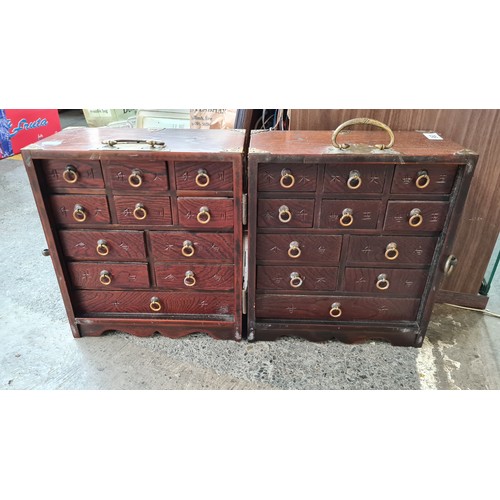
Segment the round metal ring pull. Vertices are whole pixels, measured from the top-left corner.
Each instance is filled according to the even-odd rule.
[[[128,182],[130,186],[136,188],[140,187],[143,183],[143,176],[141,171],[137,169],[134,169],[128,178]]]
[[[303,277],[302,279],[298,272],[292,272],[290,275],[290,285],[294,288],[299,288],[303,283]]]
[[[67,165],[63,173],[63,179],[68,183],[72,184],[76,183],[79,177],[79,175],[77,169],[72,165]]]
[[[185,272],[184,282],[185,286],[191,287],[195,285],[196,283],[196,279],[194,275],[193,271],[189,270]]]
[[[99,279],[100,283],[106,286],[112,283],[112,277],[108,270],[102,270],[100,273]]]
[[[200,208],[196,218],[199,223],[203,224],[207,224],[211,219],[211,215],[208,207],[204,206]]]
[[[77,222],[83,222],[87,219],[87,215],[83,206],[78,204],[74,206],[73,217]]]
[[[347,181],[347,185],[350,189],[355,190],[359,188],[362,184],[362,180],[360,174],[360,172],[356,170],[352,170],[349,175],[349,177]]]
[[[447,259],[444,266],[444,272],[446,276],[449,276],[452,272],[454,268],[457,264],[458,263],[458,259],[454,255],[450,255]]]
[[[162,306],[158,297],[152,297],[149,305],[150,309],[154,312],[159,312],[162,308]]]
[[[390,284],[387,278],[387,275],[385,274],[380,274],[377,278],[376,287],[380,290],[385,290],[389,288]]]
[[[183,242],[183,245],[181,251],[182,255],[186,257],[191,257],[195,254],[195,249],[192,242],[188,240],[187,240]]]
[[[98,240],[96,250],[99,255],[104,256],[108,255],[109,253],[109,247],[106,240],[100,239],[102,240]]]
[[[289,169],[284,169],[281,171],[280,184],[283,188],[288,189],[293,187],[295,183],[295,177],[294,177]]]
[[[332,304],[329,313],[332,318],[338,318],[342,315],[341,304],[338,302],[336,302]]]
[[[417,178],[415,182],[417,188],[422,189],[426,188],[430,183],[430,178],[427,171],[426,170],[422,170],[417,173]]]
[[[423,222],[423,217],[421,213],[421,210],[417,208],[410,210],[409,218],[408,222],[411,227],[416,227],[420,226]]]
[[[392,261],[392,260],[396,260],[399,255],[399,252],[397,248],[397,244],[394,242],[390,242],[386,247],[385,254],[385,258]]]
[[[290,222],[292,218],[292,214],[287,206],[284,205],[279,208],[279,212],[278,217],[281,223],[286,223]]]
[[[210,183],[210,178],[206,170],[204,169],[199,169],[195,178],[195,182],[197,186],[202,187],[207,187]]]
[[[296,258],[300,257],[301,253],[301,250],[297,241],[292,241],[290,244],[288,251],[288,256],[291,258]]]
[[[147,211],[142,203],[137,203],[133,212],[133,216],[138,220],[144,220],[147,216]]]
[[[353,214],[353,210],[348,208],[347,208],[343,210],[343,211],[339,221],[341,226],[346,227],[348,227],[352,225],[354,221]]]

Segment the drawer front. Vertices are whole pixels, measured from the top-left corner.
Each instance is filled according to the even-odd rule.
[[[143,225],[172,225],[172,219],[170,198],[166,196],[157,197],[149,196],[143,196],[139,194],[135,196],[114,196],[114,200],[117,218],[119,223],[124,224]]]
[[[382,298],[352,297],[331,295],[327,296],[281,295],[266,295],[262,294],[256,296],[256,317],[260,319],[274,319],[297,320],[301,319],[337,322],[342,321],[412,321],[416,319],[420,300],[416,299],[396,298],[392,299]],[[331,314],[340,316],[334,318]],[[333,304],[337,304],[334,309]]]
[[[318,267],[298,266],[257,266],[257,289],[263,290],[312,291],[332,291],[337,290],[337,278],[338,270],[334,267]]]
[[[63,188],[104,188],[104,182],[100,162],[96,161],[53,159],[51,160],[42,160],[42,170],[48,187],[52,189]]]
[[[345,193],[382,193],[384,189],[386,166],[374,164],[331,164],[326,166],[325,174],[324,187],[324,192]]]
[[[275,234],[259,234],[257,237],[257,260],[264,261],[287,261],[296,263],[307,262],[326,262],[334,266],[339,261],[342,242],[342,236],[338,235],[318,235],[296,234],[291,235]]]
[[[124,190],[138,192],[165,191],[169,188],[166,163],[161,161],[149,162],[133,162],[125,161],[119,162],[103,163],[106,172],[107,182],[110,187],[115,190]]]
[[[73,262],[68,264],[68,268],[72,283],[75,288],[112,290],[115,289],[126,289],[149,288],[150,285],[147,264],[127,263],[97,263]]]
[[[175,167],[176,189],[181,190],[210,191],[232,191],[233,187],[233,171],[231,162],[175,162]]]
[[[234,267],[231,265],[211,265],[189,264],[170,264],[156,263],[155,268],[156,280],[158,288],[175,289],[179,289],[187,291],[210,290],[230,290],[234,289]]]
[[[428,275],[427,271],[423,270],[405,269],[394,269],[346,268],[345,275],[344,290],[359,293],[369,293],[382,296],[389,295],[397,295],[409,297],[419,297],[423,293]]]
[[[234,314],[234,299],[232,293],[218,294],[150,291],[146,292],[122,291],[96,291],[78,290],[73,292],[75,307],[77,314],[100,314],[104,313],[113,314],[151,314],[158,315],[169,314],[200,315],[204,316],[208,314],[225,315]]]
[[[146,255],[144,236],[143,232],[133,231],[89,231],[66,230],[58,232],[64,254],[68,258],[79,260],[123,261],[146,260]]]
[[[265,191],[296,192],[316,192],[318,165],[291,164],[284,163],[277,164],[260,164],[258,172],[258,191]]]
[[[314,216],[314,200],[308,199],[263,199],[258,201],[258,227],[281,227],[285,228],[294,227],[312,227]]]
[[[429,194],[447,194],[451,192],[458,166],[454,165],[445,166],[443,165],[400,165],[396,167],[391,188],[392,193],[418,194],[422,195]]]
[[[187,227],[212,229],[214,228],[221,229],[233,227],[233,221],[234,203],[232,198],[202,198],[204,197],[185,198],[179,197],[177,201],[180,225]]]
[[[350,236],[348,256],[348,263],[362,263],[366,264],[383,263],[393,265],[405,264],[426,265],[430,264],[432,259],[437,241],[435,237],[388,236],[354,236]]]
[[[409,231],[413,232],[426,231],[438,232],[442,230],[448,210],[448,202],[418,201],[389,201],[384,226],[384,230],[399,231]]]
[[[154,260],[169,261],[215,261],[219,262],[223,261],[232,262],[234,257],[234,251],[233,234],[200,233],[180,232],[155,231],[149,233]]]
[[[53,195],[50,199],[52,209],[54,217],[57,223],[64,224],[80,224],[83,226],[91,224],[110,224],[110,215],[108,207],[107,199],[105,195]]]
[[[382,202],[370,200],[322,200],[320,227],[325,228],[344,229],[348,230],[357,229],[376,229],[379,216],[382,209]]]

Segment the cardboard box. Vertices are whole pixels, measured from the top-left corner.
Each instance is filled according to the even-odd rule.
[[[89,127],[99,127],[106,126],[113,122],[123,121],[135,116],[137,111],[136,109],[82,109],[86,120]]]

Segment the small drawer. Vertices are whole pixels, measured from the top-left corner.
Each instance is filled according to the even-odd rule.
[[[209,198],[197,197],[185,198],[179,197],[177,201],[179,217],[179,224],[186,227],[203,228],[211,229],[215,228],[220,229],[229,228],[233,228],[233,221],[234,203],[232,198]]]
[[[200,233],[157,231],[152,231],[149,234],[154,259],[164,261],[215,261],[220,262],[225,261],[229,262],[233,261],[234,255],[233,234]]]
[[[68,268],[72,283],[75,288],[92,289],[104,289],[108,290],[136,288],[134,289],[147,288],[150,286],[148,273],[148,268],[147,264],[127,263],[95,263],[73,262],[68,264]]]
[[[384,189],[386,166],[382,164],[331,164],[326,166],[324,185],[324,192],[329,193],[382,193]]]
[[[356,229],[376,229],[380,213],[382,209],[382,202],[370,200],[323,200],[322,205],[320,227],[324,228],[345,229],[349,230]]]
[[[166,196],[141,196],[140,194],[135,196],[114,196],[114,201],[116,212],[118,222],[122,224],[145,225],[172,225],[172,219],[170,198]]]
[[[231,162],[175,162],[175,168],[176,188],[178,191],[183,190],[206,191],[232,191],[233,187],[233,171]]]
[[[81,224],[82,226],[92,224],[110,224],[110,215],[108,207],[107,199],[105,195],[53,195],[50,199],[53,215],[57,223],[64,224]]]
[[[391,298],[353,297],[338,295],[319,296],[295,295],[271,295],[259,294],[256,298],[256,318],[261,319],[308,320],[330,321],[333,323],[337,321],[378,321],[382,322],[393,321],[415,321],[420,301],[416,299],[402,298]]]
[[[296,234],[291,235],[275,234],[257,234],[257,260],[262,261],[287,261],[296,263],[309,262],[326,262],[334,266],[339,261],[342,242],[342,236],[338,235],[318,235]]]
[[[345,277],[344,290],[359,293],[369,293],[383,296],[386,295],[396,295],[410,297],[419,297],[423,293],[428,275],[427,271],[423,270],[407,269],[390,269],[352,268],[346,268],[345,273]]]
[[[202,290],[230,290],[234,289],[234,269],[233,265],[213,265],[191,264],[172,264],[156,263],[155,268],[156,280],[158,288],[189,290],[195,291]]]
[[[263,290],[312,291],[332,291],[337,290],[337,281],[338,269],[334,267],[318,267],[298,266],[257,266],[257,289]]]
[[[418,201],[389,201],[384,226],[384,230],[393,231],[406,231],[417,232],[421,231],[438,232],[442,230],[445,222],[448,210],[448,202]]]
[[[431,263],[437,241],[435,237],[388,236],[358,236],[352,235],[349,242],[348,263],[380,264],[378,263],[390,264],[396,266],[401,264],[428,265]]]
[[[457,171],[458,165],[411,165],[406,164],[396,166],[391,189],[391,193],[406,194],[450,194]]]
[[[318,165],[292,164],[285,163],[275,164],[269,164],[260,164],[258,172],[258,191],[265,191],[296,192],[312,192],[316,191]]]
[[[144,238],[144,233],[137,231],[89,231],[65,230],[59,232],[60,239],[64,254],[68,258],[79,260],[127,261],[142,260],[146,260],[146,254]]]
[[[285,228],[296,227],[312,227],[314,216],[314,200],[308,199],[262,199],[258,201],[258,227],[281,227]]]
[[[53,190],[60,188],[104,188],[104,182],[100,162],[93,160],[76,160],[52,159],[52,160],[42,160],[42,169],[45,180],[49,188]]]
[[[112,162],[103,162],[103,166],[108,185],[114,190],[122,190],[138,192],[165,191],[169,188],[166,163],[159,161],[150,161],[152,162],[143,161],[137,162],[131,161],[118,162],[114,161]]]

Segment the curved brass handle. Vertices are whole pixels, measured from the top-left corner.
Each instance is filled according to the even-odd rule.
[[[352,225],[354,221],[353,214],[353,210],[349,208],[347,208],[343,210],[342,215],[340,218],[339,223],[344,227],[348,227]]]
[[[288,253],[289,257],[294,258],[299,258],[301,254],[301,250],[299,246],[299,242],[295,241],[292,241],[289,246]]]
[[[147,216],[147,211],[142,203],[137,203],[133,212],[133,216],[138,220],[144,220]]]
[[[330,316],[334,318],[337,318],[341,316],[342,315],[341,304],[338,302],[334,302],[336,303],[331,304],[331,308],[329,312]]]
[[[397,248],[397,244],[394,242],[390,242],[386,247],[385,254],[384,254],[386,259],[391,260],[396,260],[399,255],[399,252]]]
[[[281,174],[280,180],[280,184],[283,188],[288,189],[294,186],[295,182],[295,177],[294,177],[289,169],[282,169]]]
[[[196,279],[194,275],[193,271],[189,270],[185,272],[184,283],[187,286],[191,287],[195,285],[196,283]]]
[[[140,187],[142,185],[143,181],[143,175],[140,169],[133,169],[131,174],[129,175],[128,180],[130,186],[136,188]]]
[[[77,169],[72,165],[67,165],[63,173],[63,178],[66,182],[71,184],[76,183],[79,177],[79,175]]]
[[[290,285],[294,288],[299,288],[303,283],[303,279],[299,274],[298,272],[292,272],[290,275]]]
[[[195,178],[195,182],[197,186],[202,187],[206,187],[208,186],[210,182],[210,178],[206,170],[204,169],[199,169],[197,174]]]
[[[87,219],[87,215],[83,206],[78,204],[74,205],[73,218],[78,222],[83,222]]]
[[[165,142],[161,141],[153,140],[148,140],[136,139],[138,140],[130,139],[118,139],[114,140],[102,140],[102,144],[113,147],[120,144],[145,144],[150,146],[154,149],[155,147],[162,148],[165,146]]]
[[[376,287],[380,290],[385,290],[389,288],[390,284],[390,283],[387,278],[387,275],[385,274],[380,274],[377,278]]]
[[[162,306],[159,298],[157,297],[152,297],[149,305],[150,309],[154,312],[159,312],[162,308]]]
[[[290,222],[292,218],[292,214],[287,206],[283,205],[284,206],[279,207],[279,215],[278,215],[280,222],[285,223],[286,223]]]
[[[100,239],[99,241],[98,239],[96,250],[99,255],[104,256],[108,255],[109,253],[109,247],[106,240]]]
[[[423,217],[421,213],[421,209],[415,208],[410,211],[408,222],[411,227],[416,227],[420,226],[423,222]]]
[[[106,270],[102,270],[100,273],[99,281],[104,285],[106,286],[110,284],[111,284],[112,280],[111,274]]]
[[[453,255],[449,255],[449,256],[446,261],[444,267],[444,272],[446,276],[449,276],[452,272],[454,268],[458,263],[458,261],[457,257]]]
[[[360,172],[356,170],[352,170],[349,175],[349,177],[347,181],[347,185],[350,189],[354,190],[358,189],[361,185],[362,184],[362,180],[360,174]]]
[[[187,240],[183,242],[183,245],[181,251],[182,255],[186,257],[190,257],[194,255],[195,251],[195,249],[192,242],[188,240]]]
[[[422,189],[426,188],[430,183],[430,178],[427,171],[426,170],[422,170],[417,173],[417,178],[415,182],[417,188]]]
[[[387,149],[392,147],[394,143],[394,135],[392,131],[388,126],[381,122],[373,119],[367,118],[357,118],[346,121],[342,124],[333,132],[332,137],[332,142],[334,147],[338,149],[346,149],[351,146],[348,144],[338,144],[336,140],[338,134],[346,127],[358,124],[366,124],[375,126],[383,129],[389,134],[390,140],[387,145],[380,144],[374,146],[377,148],[382,150]]]
[[[207,224],[211,219],[211,215],[208,207],[204,206],[199,209],[199,212],[196,217],[198,222],[202,224]]]

